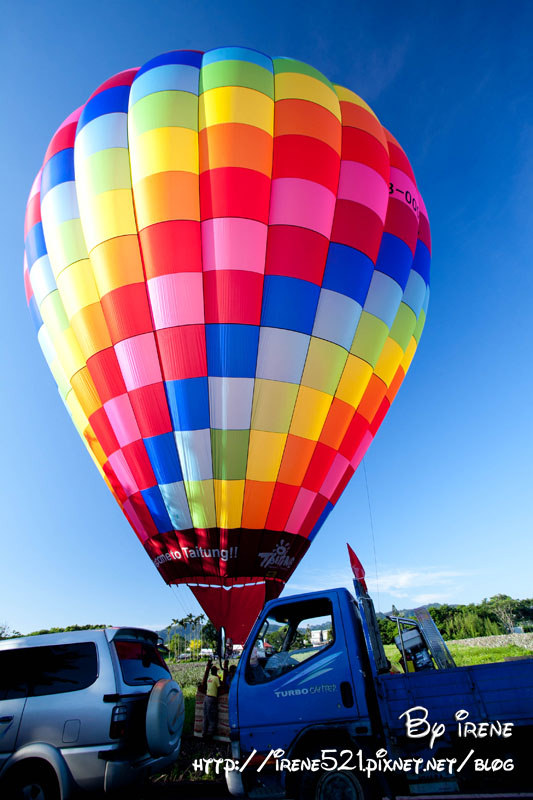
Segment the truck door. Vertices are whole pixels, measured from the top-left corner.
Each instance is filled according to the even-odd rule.
[[[241,748],[244,753],[256,750],[260,753],[275,748],[287,749],[296,734],[306,727],[324,724],[330,725],[358,718],[359,713],[348,661],[345,637],[341,621],[338,597],[332,592],[327,595],[278,604],[272,608],[263,622],[253,647],[247,649],[246,662],[239,670],[238,693],[238,712]],[[326,733],[323,746],[327,747]]]

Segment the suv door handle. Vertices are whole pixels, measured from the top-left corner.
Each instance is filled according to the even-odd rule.
[[[13,721],[13,715],[9,716],[4,716],[0,717],[0,723],[8,723]]]

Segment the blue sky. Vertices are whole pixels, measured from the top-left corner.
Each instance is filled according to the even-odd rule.
[[[0,66],[4,115],[1,129],[3,305],[1,317],[0,474],[0,621],[23,632],[45,627],[91,622],[161,626],[197,607],[188,589],[170,590],[158,575],[93,466],[65,412],[36,341],[25,303],[22,280],[23,222],[26,197],[54,130],[105,78],[167,50],[238,44],[306,61],[362,96],[406,149],[428,209],[433,239],[432,292],[427,325],[412,367],[365,460],[366,476],[360,468],[284,593],[346,584],[350,577],[344,542],[349,541],[365,566],[377,606],[383,610],[428,602],[477,602],[500,591],[520,598],[533,595],[531,368],[532,230],[533,186],[531,65],[533,6],[526,2],[505,3],[287,2],[135,2],[28,2],[4,8],[0,43]]]

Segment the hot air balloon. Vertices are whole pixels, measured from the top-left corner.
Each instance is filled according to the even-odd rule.
[[[223,624],[232,640],[242,643],[265,600],[278,595],[328,516],[370,444],[408,370],[424,325],[429,293],[430,234],[426,211],[405,153],[364,101],[305,63],[235,46],[207,51],[174,51],[110,78],[62,124],[51,141],[27,202],[25,233],[25,286],[41,345],[64,402],[88,450],[153,563],[168,584],[187,583],[217,628]]]

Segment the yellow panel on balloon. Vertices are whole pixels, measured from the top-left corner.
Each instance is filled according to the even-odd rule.
[[[374,371],[377,376],[389,387],[394,375],[404,356],[404,352],[397,342],[389,337],[386,341],[381,354],[379,358]]]
[[[92,250],[90,258],[98,291],[101,297],[115,289],[135,283],[143,283],[145,279],[139,248],[137,235],[132,234],[103,242]]]
[[[255,378],[251,425],[252,429],[282,433],[288,433],[298,392],[298,385],[279,381]]]
[[[69,381],[76,372],[85,366],[86,362],[73,330],[70,327],[54,338],[54,344],[61,364]]]
[[[241,524],[245,480],[214,480],[214,485],[216,512],[216,523],[218,527],[225,528],[238,528]]]
[[[371,366],[365,361],[350,353],[348,358],[335,396],[357,409],[357,407],[365,391],[373,371]]]
[[[325,83],[309,75],[298,73],[283,72],[275,75],[275,95],[276,101],[284,99],[294,98],[307,100],[318,104],[329,110],[340,122],[341,116],[338,97]]]
[[[216,518],[213,481],[212,479],[201,481],[185,481],[184,485],[193,527],[200,528],[216,527]]]
[[[105,349],[112,346],[112,342],[100,302],[82,309],[71,318],[71,325],[86,360],[92,355]]]
[[[85,238],[89,252],[100,243],[112,238],[129,234],[133,234],[137,232],[130,189],[120,189],[103,193],[91,198],[87,213],[83,215],[84,223],[83,227]]]
[[[206,127],[222,123],[245,123],[262,129],[273,135],[274,115],[274,101],[266,95],[253,89],[238,87],[221,87],[208,90],[199,97],[199,131]]]
[[[407,370],[408,371],[417,348],[417,342],[413,335],[410,341],[403,358],[401,362],[401,366],[406,374]]]
[[[300,386],[290,429],[291,434],[315,441],[319,438],[322,429],[333,398],[332,395],[304,386]]]
[[[84,367],[71,377],[71,384],[88,420],[94,412],[101,408],[102,404],[95,386],[87,367]]]
[[[66,313],[69,320],[80,310],[88,306],[99,302],[100,298],[89,259],[84,259],[73,264],[66,268],[57,278],[57,284],[61,299]]]
[[[186,171],[194,173],[199,173],[198,136],[196,132],[186,128],[178,128],[167,127],[148,131],[138,136],[132,144],[130,151],[132,180],[134,184],[148,175],[160,172],[171,171]]]
[[[250,435],[249,452],[247,466],[246,478],[250,480],[263,481],[275,481],[278,473],[285,445],[287,434],[251,430]]]
[[[71,390],[67,395],[65,402],[70,415],[76,428],[82,437],[83,437],[85,429],[88,427],[88,420],[73,390]]]
[[[139,230],[161,221],[178,220],[200,220],[199,181],[198,175],[188,172],[163,172],[148,176],[136,183],[134,191],[137,220]]]
[[[354,92],[340,85],[335,85],[335,90],[340,101],[345,101],[353,103],[360,106],[377,119],[378,119],[375,113],[365,101]]]

